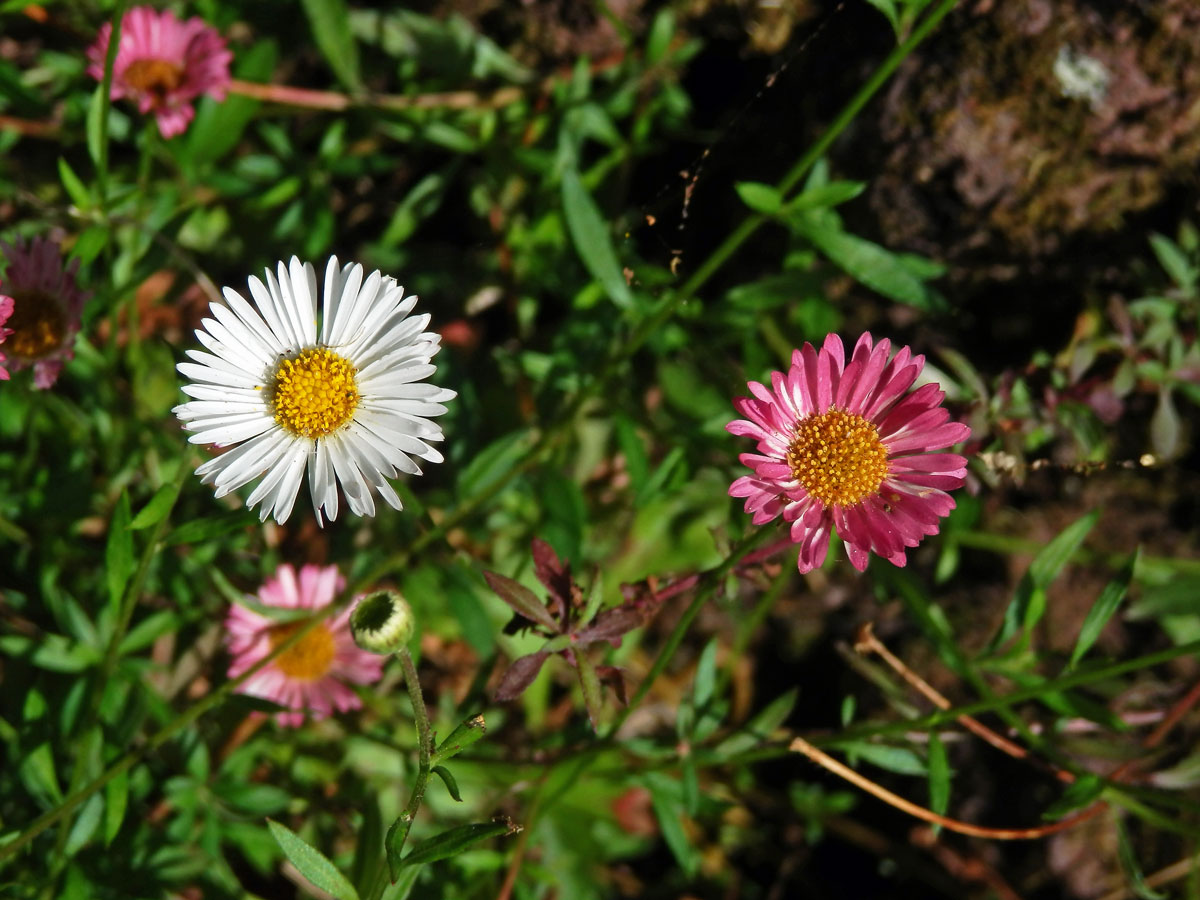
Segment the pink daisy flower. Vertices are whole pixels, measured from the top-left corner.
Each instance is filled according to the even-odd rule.
[[[161,133],[166,139],[182,133],[194,117],[193,101],[203,93],[223,101],[230,80],[229,67],[232,56],[218,32],[196,16],[181,22],[170,9],[159,12],[148,6],[138,6],[124,16],[113,72],[110,95],[112,99],[128,98],[136,102],[141,113],[154,113]],[[105,63],[112,31],[112,23],[105,23],[88,52],[88,73],[99,81],[103,80]]]
[[[9,314],[0,319],[4,352],[0,357],[0,379],[7,379],[10,371],[33,366],[35,388],[43,389],[54,385],[64,361],[73,358],[73,344],[81,322],[83,305],[89,295],[80,289],[76,281],[77,259],[64,267],[58,243],[38,236],[28,243],[20,239],[14,244],[0,241],[0,248],[6,261],[6,286]]]
[[[361,701],[345,682],[368,684],[380,679],[385,658],[359,649],[349,629],[350,607],[318,625],[303,638],[240,686],[236,691],[275,702],[295,711],[275,714],[279,725],[296,727],[303,723],[306,711],[318,720],[334,712],[360,708]],[[304,565],[298,575],[292,565],[284,564],[261,587],[256,597],[263,606],[316,610],[330,604],[345,582],[335,566]],[[268,654],[300,626],[294,622],[277,622],[236,604],[230,610],[226,620],[226,643],[233,658],[227,673],[231,679],[239,676]]]
[[[971,432],[966,425],[947,421],[950,413],[939,405],[945,393],[933,382],[906,394],[923,367],[924,358],[903,347],[889,360],[890,340],[874,344],[870,333],[862,334],[847,365],[841,338],[831,333],[818,353],[809,343],[794,352],[789,372],[772,372],[770,389],[754,381],[747,384],[754,397],[734,399],[734,407],[745,417],[725,426],[730,433],[756,439],[758,453],[741,454],[740,460],[754,471],[732,482],[729,495],[746,499],[744,508],[758,525],[782,515],[799,547],[798,568],[804,574],[823,564],[834,529],[844,543],[851,563],[862,572],[872,552],[899,567],[906,564],[906,548],[916,547],[924,536],[938,533],[940,519],[956,506],[947,492],[963,485],[966,459],[953,453],[934,453],[966,439]]]

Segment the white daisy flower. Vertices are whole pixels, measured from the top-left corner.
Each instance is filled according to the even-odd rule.
[[[337,519],[339,484],[353,514],[374,516],[374,491],[398,511],[403,505],[388,480],[401,473],[422,474],[414,458],[440,463],[444,458],[429,442],[443,440],[443,431],[430,418],[443,414],[456,392],[421,382],[436,371],[430,360],[439,351],[440,335],[427,331],[430,314],[409,316],[418,297],[405,293],[393,278],[374,271],[365,277],[361,264],[340,266],[335,256],[327,263],[322,306],[318,316],[315,267],[293,257],[287,267],[280,261],[276,276],[266,269],[266,285],[253,275],[247,280],[254,305],[227,286],[223,292],[228,304],[211,303],[212,318],[205,319],[195,335],[209,352],[191,349],[177,370],[192,381],[182,389],[192,399],[173,409],[194,443],[234,448],[202,464],[195,472],[221,497],[261,477],[246,503],[250,509],[261,504],[260,519],[284,523],[290,515],[306,468],[317,523]]]

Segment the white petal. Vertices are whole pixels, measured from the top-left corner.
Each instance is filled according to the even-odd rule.
[[[341,295],[341,277],[342,271],[339,267],[337,256],[331,256],[326,267],[323,297],[321,339],[322,343],[328,345],[330,341],[330,335]]]
[[[231,288],[225,287],[223,293],[231,310],[269,347],[273,355],[285,352],[287,348],[280,342],[279,338],[249,302],[239,293]]]
[[[336,315],[330,330],[327,342],[329,346],[336,347],[345,343],[344,336],[346,328],[346,323],[354,310],[362,282],[363,274],[361,264],[351,264],[349,271],[343,270],[340,281],[341,291],[336,310]]]
[[[300,349],[296,337],[292,332],[276,302],[272,293],[257,276],[249,276],[248,283],[251,294],[257,306],[271,330],[276,336],[281,346],[291,350]],[[265,273],[270,280],[270,272],[266,269]]]
[[[222,369],[191,363],[179,363],[176,368],[181,374],[195,381],[216,385],[226,385],[232,387],[251,389],[262,382],[253,376],[240,370]]]
[[[357,466],[348,452],[345,443],[337,434],[327,437],[331,462],[335,470],[336,476],[344,492],[351,511],[358,515],[374,516],[374,503],[368,486]]]

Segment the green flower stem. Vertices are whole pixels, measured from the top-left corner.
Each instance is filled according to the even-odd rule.
[[[107,188],[109,157],[108,122],[111,105],[111,88],[116,57],[119,48],[123,19],[130,0],[118,0],[112,16],[112,28],[105,59],[103,78],[101,84],[99,141],[97,167],[98,206],[103,216],[106,212]]]
[[[425,708],[425,697],[421,695],[421,683],[416,673],[413,657],[405,647],[397,655],[404,673],[404,685],[408,690],[408,697],[413,703],[413,719],[416,725],[416,741],[418,745],[418,762],[416,766],[416,779],[413,783],[413,790],[408,797],[408,804],[389,830],[386,845],[397,855],[402,851],[409,832],[425,798],[425,789],[430,783],[431,761],[433,757],[433,731],[430,725],[430,717]],[[373,900],[382,892],[383,884],[378,876],[369,896]],[[389,870],[385,859],[380,874]],[[397,829],[397,838],[392,838],[391,829]]]

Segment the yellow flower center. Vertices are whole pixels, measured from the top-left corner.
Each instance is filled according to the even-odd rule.
[[[888,473],[887,451],[875,426],[861,416],[837,409],[831,409],[826,413],[810,416],[796,424],[794,438],[787,451],[786,460],[794,476],[810,495],[826,506],[853,506],[877,491]]]
[[[53,298],[40,292],[13,294],[13,312],[3,326],[14,331],[4,342],[4,350],[11,352],[14,356],[34,361],[47,355],[60,347],[67,329],[66,315],[58,302]]]
[[[289,678],[308,681],[318,680],[327,674],[335,657],[335,645],[333,636],[325,624],[320,624],[275,659],[274,665]],[[269,632],[272,649],[278,647],[300,627],[299,622],[273,626]]]
[[[331,434],[351,420],[360,400],[356,379],[356,369],[348,360],[324,348],[311,348],[280,362],[271,377],[267,391],[268,402],[277,423],[291,434],[315,439]]]
[[[164,59],[139,59],[129,64],[123,74],[123,80],[132,90],[152,96],[155,107],[163,105],[167,94],[179,87],[183,79],[184,71],[182,67]]]

